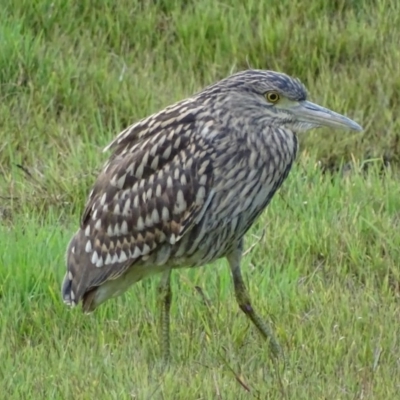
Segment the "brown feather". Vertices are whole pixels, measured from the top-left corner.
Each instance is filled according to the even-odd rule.
[[[191,113],[190,116],[164,125],[148,127],[152,119],[148,119],[146,124],[137,125],[131,133],[137,140],[132,140],[130,135],[122,140],[99,176],[90,195],[82,217],[80,229],[71,241],[67,257],[68,271],[73,278],[68,286],[77,304],[83,296],[86,309],[90,309],[93,301],[94,289],[109,280],[118,278],[137,261],[147,257],[165,242],[173,244],[179,241],[191,226],[206,200],[213,177],[210,159],[211,147],[207,140],[193,136],[195,120]]]

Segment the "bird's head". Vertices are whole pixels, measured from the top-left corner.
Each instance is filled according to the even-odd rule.
[[[297,132],[306,131],[313,128],[323,127],[349,129],[361,132],[362,127],[352,120],[342,115],[307,100],[307,92],[304,86],[300,81],[285,74],[271,71],[257,70],[247,70],[233,75],[221,81],[226,91],[230,93],[230,97],[233,107],[240,106],[256,113],[251,113],[253,117],[266,119],[271,126],[285,127]]]

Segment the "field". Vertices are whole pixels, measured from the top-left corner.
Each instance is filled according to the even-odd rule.
[[[400,246],[400,167],[399,71],[400,3],[394,0],[336,0],[228,1],[138,0],[69,2],[44,0],[34,2],[3,0],[0,17],[0,398],[20,399],[396,399],[400,390]],[[65,252],[68,241],[77,227],[87,194],[107,156],[101,150],[125,126],[195,92],[226,75],[249,67],[278,70],[299,77],[308,86],[311,100],[348,116],[365,127],[362,133],[318,129],[301,137],[301,152],[292,173],[267,210],[247,235],[243,271],[255,309],[272,323],[288,362],[273,362],[265,342],[237,306],[226,260],[195,270],[182,270],[173,274],[172,337],[172,361],[166,369],[160,359],[156,276],[139,283],[123,296],[108,302],[90,315],[82,314],[80,308],[66,309],[60,298],[60,284],[65,271]]]

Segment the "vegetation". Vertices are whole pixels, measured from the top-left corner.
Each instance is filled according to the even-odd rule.
[[[139,0],[65,2],[60,0],[19,1],[3,0],[0,12],[0,228],[0,390],[7,398],[144,399],[387,399],[399,396],[399,242],[400,206],[398,166],[400,152],[398,106],[400,102],[399,52],[400,3],[394,0],[279,1]],[[267,211],[248,234],[243,268],[256,309],[272,320],[287,357],[287,366],[273,364],[266,344],[236,306],[228,269],[224,260],[201,269],[180,271],[173,274],[172,339],[173,363],[165,370],[159,361],[156,277],[139,283],[122,297],[107,303],[90,316],[83,315],[79,309],[68,310],[61,302],[59,288],[65,269],[65,248],[78,224],[84,201],[97,173],[107,156],[101,149],[125,126],[235,71],[250,67],[279,70],[301,78],[308,88],[311,100],[351,117],[365,127],[364,133],[317,130],[301,138],[302,152],[292,174]]]

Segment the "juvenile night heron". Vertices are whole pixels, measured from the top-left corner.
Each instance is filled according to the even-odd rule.
[[[152,274],[162,273],[159,291],[162,302],[162,346],[164,358],[169,358],[169,313],[171,302],[170,276],[173,268],[202,266],[222,257],[227,257],[231,270],[237,303],[265,338],[269,339],[272,351],[276,354],[281,350],[269,326],[260,319],[253,309],[240,270],[244,235],[264,210],[289,173],[298,149],[297,133],[321,126],[362,130],[359,125],[346,117],[307,101],[305,87],[297,80],[281,73],[259,70],[247,70],[233,75],[204,89],[199,93],[146,118],[125,129],[105,150],[112,149],[113,153],[100,174],[88,198],[79,229],[69,244],[67,252],[67,271],[62,286],[62,295],[65,303],[72,306],[82,301],[83,311],[90,312],[108,299],[122,294],[134,283]]]

